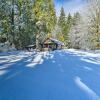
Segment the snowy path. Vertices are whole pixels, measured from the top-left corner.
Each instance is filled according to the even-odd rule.
[[[95,52],[97,53],[79,51],[71,50],[64,50],[62,51],[57,51],[49,53],[47,52],[40,53],[24,52],[5,53],[0,54],[0,100],[100,100],[100,52]]]

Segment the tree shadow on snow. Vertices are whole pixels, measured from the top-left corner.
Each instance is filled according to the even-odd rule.
[[[99,89],[100,91],[100,86],[97,84],[100,84],[100,80],[98,80],[100,75],[99,73],[100,71],[99,65],[95,64],[92,64],[88,62],[84,61],[81,60],[82,57],[72,54],[67,53],[63,51],[56,51],[48,53],[42,57],[43,61],[43,63],[35,65],[34,67],[27,67],[27,65],[31,63],[34,59],[34,55],[29,56],[31,57],[26,57],[15,63],[14,63],[9,67],[5,69],[0,69],[1,70],[5,70],[8,72],[0,76],[0,100],[81,100],[91,100],[95,98],[97,100],[99,100],[99,96],[97,95],[100,95]],[[30,58],[30,62],[29,60]]]

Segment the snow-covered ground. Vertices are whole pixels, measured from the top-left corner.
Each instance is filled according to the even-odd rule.
[[[75,50],[73,49],[69,49],[67,50],[63,50],[51,52],[43,52],[39,53],[33,52],[17,51],[6,53],[0,53],[0,100],[100,100],[100,81],[99,76],[100,78],[100,51],[94,51],[96,52],[88,51],[89,52]]]
[[[68,49],[68,51],[67,49],[68,53],[72,54],[71,53],[81,57],[81,60],[92,63],[97,64],[99,64],[100,66],[100,51],[89,51],[91,52],[87,51],[89,52],[84,51],[80,51],[73,49]],[[66,51],[66,50],[65,49],[65,51]]]

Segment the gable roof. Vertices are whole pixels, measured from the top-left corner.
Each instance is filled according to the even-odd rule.
[[[64,45],[64,43],[56,39],[50,38],[50,40],[58,44],[59,45]]]
[[[53,38],[48,38],[44,41],[44,44],[46,41],[47,43],[52,43],[50,41],[51,41],[59,45],[64,45],[64,43],[58,40]],[[49,40],[50,40],[50,41]]]

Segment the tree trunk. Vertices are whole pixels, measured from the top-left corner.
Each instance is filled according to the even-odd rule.
[[[36,50],[39,50],[39,34],[37,34],[36,37]]]

